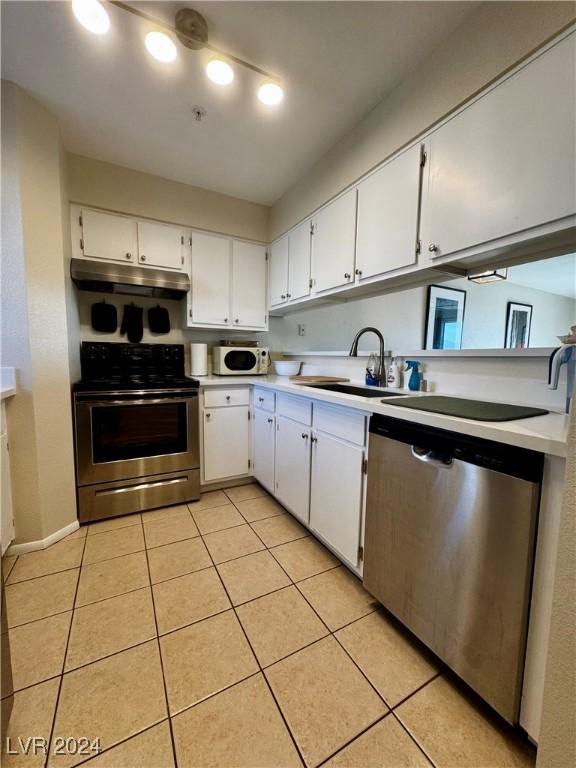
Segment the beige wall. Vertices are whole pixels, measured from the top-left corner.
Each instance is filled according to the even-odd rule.
[[[74,154],[67,156],[69,195],[72,202],[93,206],[240,237],[266,242],[268,237],[269,207],[229,196]]]
[[[9,172],[2,175],[2,197],[10,203],[2,218],[3,251],[2,256],[2,365],[18,368],[18,394],[7,402],[7,414],[13,487],[16,541],[24,542],[42,539],[76,520],[73,448],[65,293],[64,253],[66,236],[62,211],[63,195],[60,133],[56,120],[50,113],[15,85],[2,81],[2,156],[7,159]]]
[[[459,28],[424,62],[406,78],[345,137],[335,146],[272,207],[270,226],[272,240],[285,231],[405,144],[415,138],[570,22],[576,15],[574,2],[485,2],[468,16]]]

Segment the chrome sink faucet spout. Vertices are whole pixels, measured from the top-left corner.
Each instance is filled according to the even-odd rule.
[[[381,386],[385,383],[384,366],[384,339],[382,334],[376,327],[365,327],[356,333],[348,356],[354,357],[358,357],[358,343],[360,339],[365,333],[370,332],[374,333],[379,338],[379,362],[378,369],[375,373],[375,377]]]

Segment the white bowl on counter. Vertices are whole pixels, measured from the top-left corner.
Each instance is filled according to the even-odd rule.
[[[274,361],[274,368],[276,375],[283,376],[287,376],[298,375],[302,364],[301,361]]]

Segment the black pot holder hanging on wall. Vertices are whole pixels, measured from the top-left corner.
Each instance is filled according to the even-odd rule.
[[[107,303],[103,301],[92,304],[91,311],[91,323],[93,330],[106,333],[112,333],[116,332],[118,325],[118,318],[116,306]]]
[[[143,336],[143,309],[133,304],[124,305],[124,312],[120,331],[122,335],[126,334],[129,341],[133,343],[137,343],[141,341]]]
[[[148,324],[151,332],[157,334],[166,334],[170,332],[170,317],[167,309],[159,305],[148,309]]]

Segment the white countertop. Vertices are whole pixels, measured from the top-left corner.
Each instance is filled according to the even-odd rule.
[[[395,408],[390,397],[383,403],[377,398],[367,398],[313,388],[292,382],[288,377],[272,376],[211,376],[197,377],[201,387],[252,385],[309,397],[315,400],[391,417],[400,418],[404,420],[534,450],[547,454],[562,457],[566,457],[566,439],[568,423],[568,414],[552,412],[546,415],[524,419],[502,422],[492,422],[478,421],[405,408],[399,409]],[[442,394],[441,392],[427,393],[408,392],[411,396],[418,395],[423,397]],[[350,381],[351,385],[363,385],[364,382]],[[400,394],[408,391],[398,390]]]
[[[0,401],[16,394],[16,382],[15,369],[12,367],[4,367],[0,369]]]

